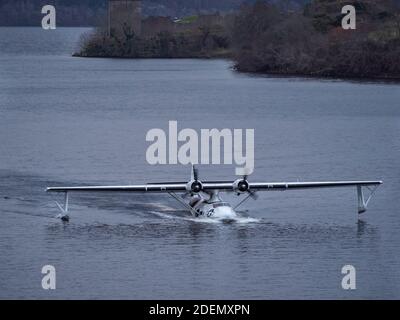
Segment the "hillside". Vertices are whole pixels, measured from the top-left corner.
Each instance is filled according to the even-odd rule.
[[[238,71],[255,72],[272,74],[303,75],[315,76],[371,78],[400,78],[400,10],[392,0],[385,0],[377,1],[373,0],[353,1],[357,9],[357,30],[344,30],[341,26],[341,9],[347,1],[339,0],[312,0],[302,12],[287,14],[278,11],[272,6],[260,3],[255,6],[242,10],[237,17],[232,34],[233,54]]]
[[[7,26],[39,26],[42,16],[40,12],[41,7],[46,4],[56,4],[57,8],[58,26],[86,26],[91,25],[96,26],[105,17],[107,5],[107,0],[0,0],[0,25]],[[159,16],[182,17],[197,14],[202,14],[220,12],[227,12],[238,9],[242,3],[253,3],[257,0],[143,0],[143,13],[147,16]],[[276,2],[285,4],[289,2],[295,6],[303,5],[307,0],[273,0]]]
[[[200,15],[176,21],[166,18],[147,18],[142,22],[142,34],[136,34],[128,29],[118,34],[108,34],[107,30],[99,29],[93,34],[83,39],[81,50],[75,55],[87,57],[161,58],[202,58],[225,57],[234,59],[237,71],[287,75],[302,75],[322,77],[375,78],[400,79],[400,10],[393,0],[372,1],[374,0],[352,1],[357,9],[357,30],[344,30],[341,26],[341,9],[347,1],[339,0],[311,0],[308,4],[297,10],[282,10],[281,6],[263,2],[242,6],[234,13],[221,15],[217,14]]]

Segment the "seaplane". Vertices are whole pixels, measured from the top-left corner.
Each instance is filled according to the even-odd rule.
[[[47,187],[45,191],[53,193],[64,193],[64,203],[62,206],[58,201],[54,201],[62,213],[58,216],[64,221],[69,221],[68,208],[69,198],[69,194],[73,192],[109,192],[144,193],[166,193],[176,200],[194,217],[199,217],[214,218],[222,220],[235,220],[239,215],[237,209],[249,199],[258,199],[258,192],[265,191],[280,191],[321,188],[355,187],[357,191],[358,209],[358,213],[360,214],[366,211],[369,202],[376,190],[383,182],[381,181],[331,181],[309,182],[249,182],[247,175],[233,181],[200,181],[198,170],[193,164],[192,167],[190,180],[185,182],[161,182],[138,185],[100,186]],[[222,200],[221,195],[224,192],[231,192],[238,196],[243,196],[240,202],[234,206]],[[364,194],[365,189],[369,191],[369,195],[365,198]]]

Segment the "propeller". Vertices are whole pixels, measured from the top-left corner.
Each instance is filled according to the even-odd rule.
[[[192,170],[191,179],[187,184],[186,188],[188,192],[196,194],[200,193],[203,189],[203,185],[201,181],[199,181],[199,173],[197,168],[193,165],[192,166]]]
[[[258,198],[258,196],[255,191],[250,190],[250,185],[248,181],[248,175],[249,174],[245,173],[242,178],[235,181],[233,185],[233,188],[237,193],[239,195],[243,193],[248,193],[251,198],[255,200],[259,199]]]
[[[249,190],[247,191],[252,199],[257,200],[258,198],[258,194],[254,191]]]

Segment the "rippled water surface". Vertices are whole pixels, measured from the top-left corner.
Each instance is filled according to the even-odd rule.
[[[85,29],[61,29],[46,31],[36,28],[0,28],[0,298],[203,298],[278,298],[400,298],[400,218],[399,214],[400,88],[398,84],[253,76],[234,72],[228,60],[154,60],[84,59],[70,57]],[[52,197],[44,192],[45,187],[52,185],[143,183],[147,181],[185,180],[189,178],[189,168],[182,166],[149,166],[145,159],[147,131],[153,127],[167,130],[168,120],[177,120],[179,128],[255,128],[256,170],[250,179],[260,181],[381,179],[385,182],[371,201],[368,211],[358,221],[356,211],[356,190],[341,189],[260,193],[258,200],[247,203],[242,214],[248,218],[228,224],[192,219],[167,195],[145,196],[119,194],[71,195],[71,221],[66,224],[55,218],[58,213]],[[234,179],[234,165],[200,166],[201,179]],[[41,288],[41,267],[47,264],[55,265],[57,272],[57,290],[47,292]],[[341,267],[346,264],[355,265],[357,272],[357,291],[341,290]],[[238,201],[229,194],[225,200]]]

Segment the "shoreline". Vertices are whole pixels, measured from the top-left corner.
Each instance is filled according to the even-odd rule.
[[[299,78],[308,79],[313,80],[311,79],[330,80],[344,80],[351,81],[351,80],[359,82],[385,82],[400,83],[400,76],[396,77],[390,76],[392,77],[386,77],[382,76],[376,77],[349,76],[341,75],[322,75],[294,73],[281,73],[273,72],[267,73],[263,72],[251,71],[242,71],[235,68],[235,71],[245,74],[263,76],[268,77],[291,78]]]
[[[299,78],[313,80],[322,80],[353,81],[361,83],[363,82],[380,83],[387,83],[400,84],[400,76],[390,76],[368,77],[357,76],[333,75],[332,76],[301,73],[267,72],[241,70],[234,66],[233,65],[232,70],[240,74],[246,74],[252,76],[263,76],[267,78]],[[191,56],[185,57],[135,57],[113,56],[86,56],[75,53],[71,56],[75,58],[92,59],[117,59],[126,60],[130,59],[135,60],[151,60],[155,59],[166,60],[183,60],[187,59],[208,60],[228,60],[233,63],[234,63],[232,56],[208,57]]]

